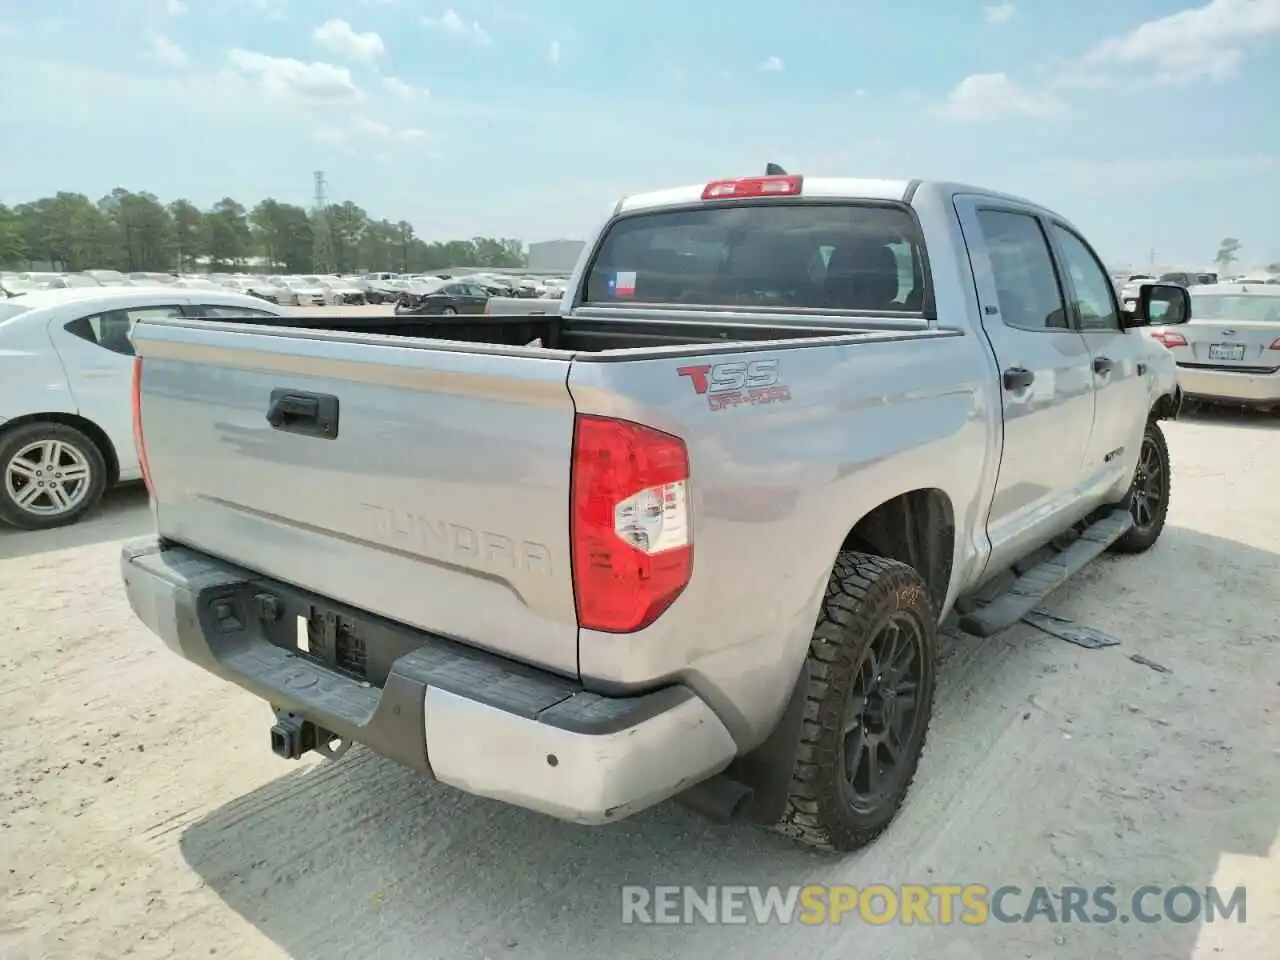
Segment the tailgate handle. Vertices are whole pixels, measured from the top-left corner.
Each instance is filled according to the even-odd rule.
[[[275,430],[326,439],[334,439],[338,434],[338,420],[339,406],[338,399],[335,395],[309,393],[280,388],[272,391],[270,397],[270,406],[266,416],[267,421]]]

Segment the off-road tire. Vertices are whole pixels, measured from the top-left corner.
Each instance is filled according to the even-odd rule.
[[[24,424],[0,434],[0,521],[21,529],[31,530],[48,529],[72,524],[79,520],[99,503],[108,485],[108,468],[102,452],[94,441],[82,431],[62,423],[44,421]],[[24,447],[43,440],[56,440],[75,448],[89,465],[88,489],[83,499],[66,513],[50,516],[41,516],[28,513],[11,500],[5,484],[5,473],[12,458]]]
[[[870,843],[891,824],[910,788],[925,744],[936,687],[937,655],[937,619],[926,584],[914,568],[896,561],[846,550],[837,556],[808,654],[810,678],[799,746],[785,813],[774,829],[806,845],[830,852],[850,852]],[[918,625],[923,646],[923,667],[916,734],[904,745],[900,781],[873,811],[857,812],[844,798],[842,740],[850,690],[868,646],[896,611],[907,613]]]
[[[1152,524],[1145,528],[1133,527],[1111,545],[1110,550],[1120,554],[1138,554],[1150,549],[1160,537],[1165,525],[1171,497],[1172,481],[1171,463],[1166,439],[1158,421],[1150,420],[1144,432],[1143,447],[1149,442],[1153,443],[1164,470],[1164,492]],[[1131,509],[1133,493],[1132,487],[1123,504],[1124,509]],[[1140,448],[1139,463],[1144,454]]]

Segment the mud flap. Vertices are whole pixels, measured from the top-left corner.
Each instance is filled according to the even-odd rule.
[[[768,826],[776,824],[784,814],[794,771],[810,681],[810,670],[807,659],[803,664],[784,713],[768,738],[757,748],[734,761],[724,773],[752,790],[738,808],[737,814],[744,819]]]

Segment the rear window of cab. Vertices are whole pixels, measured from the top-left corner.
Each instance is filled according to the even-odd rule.
[[[607,232],[586,277],[586,301],[593,305],[640,304],[826,312],[922,313],[925,304],[926,270],[923,242],[913,215],[902,205],[859,203],[735,202],[728,204],[635,214],[615,220]]]

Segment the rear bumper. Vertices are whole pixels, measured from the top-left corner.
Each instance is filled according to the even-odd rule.
[[[452,642],[358,613],[372,663],[376,645],[397,653],[379,684],[361,681],[302,654],[284,638],[296,636],[296,614],[311,600],[324,609],[345,613],[341,605],[311,597],[185,548],[163,546],[153,537],[125,543],[120,560],[126,592],[135,614],[174,652],[284,710],[466,792],[497,799],[569,821],[594,825],[615,821],[670,797],[726,768],[736,752],[732,737],[707,704],[685,687],[675,686],[637,697],[607,698],[592,694],[570,681]],[[272,624],[258,614],[262,595],[270,594],[288,614]]]
[[[1177,371],[1178,382],[1187,396],[1195,398],[1218,399],[1247,403],[1280,403],[1280,374],[1238,373],[1224,371],[1179,367]]]

